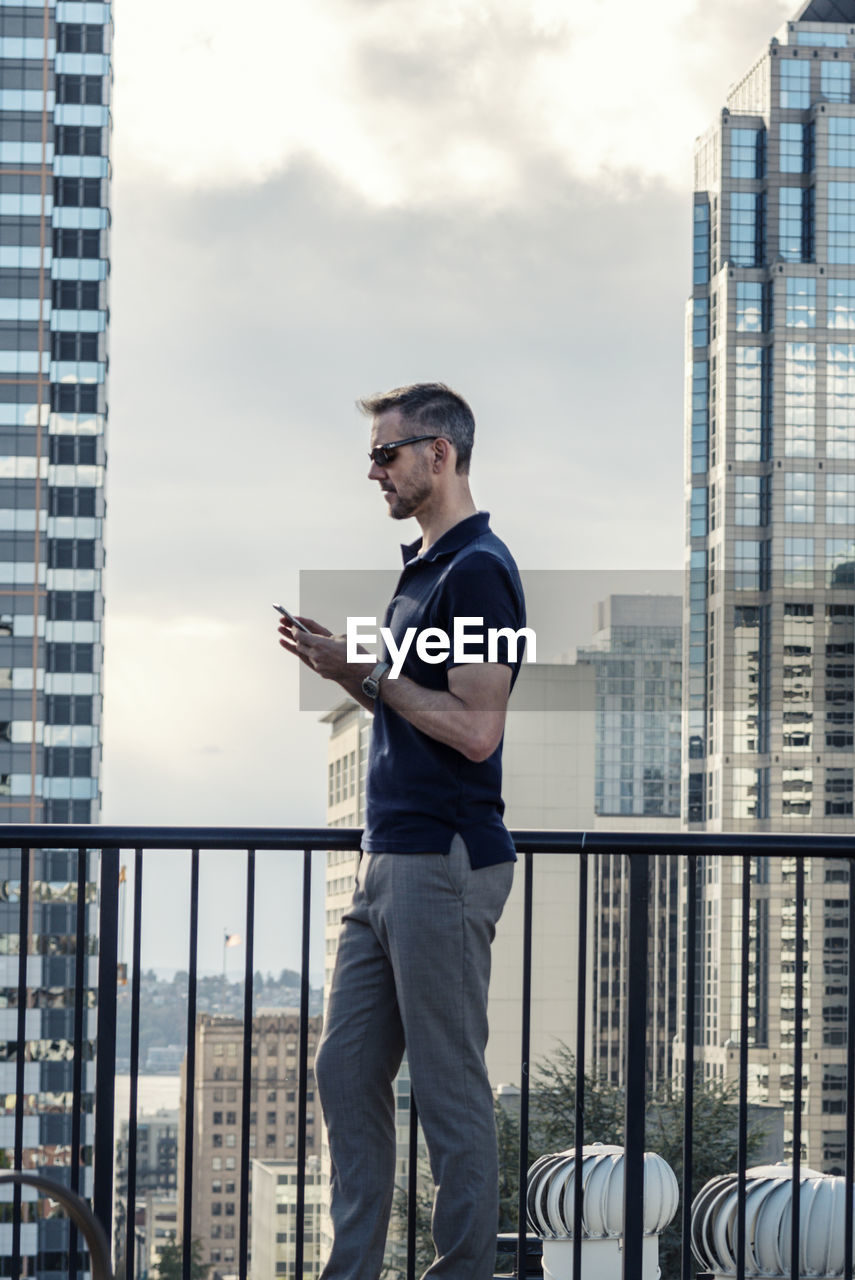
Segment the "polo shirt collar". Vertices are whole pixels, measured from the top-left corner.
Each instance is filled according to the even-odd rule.
[[[415,560],[431,562],[445,556],[452,555],[477,537],[488,531],[489,525],[489,512],[478,512],[460,521],[449,529],[422,555],[418,554],[422,539],[417,540],[410,544],[401,544],[403,562],[405,567]]]

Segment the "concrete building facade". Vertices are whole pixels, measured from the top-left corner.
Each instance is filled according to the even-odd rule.
[[[253,1280],[274,1280],[281,1276],[295,1277],[298,1167],[294,1161],[256,1159],[252,1163],[253,1207],[251,1251]],[[311,1156],[305,1174],[304,1245],[302,1280],[314,1280],[320,1273],[320,1219],[327,1192],[326,1185],[320,1171],[320,1159],[316,1156]]]
[[[241,1124],[240,1105],[242,1074],[243,1034],[241,1020],[227,1016],[203,1014],[197,1018],[195,1057],[194,1123],[194,1168],[192,1194],[192,1236],[202,1242],[202,1261],[211,1266],[211,1280],[233,1273],[237,1265]],[[297,1110],[299,1015],[296,1011],[262,1010],[253,1017],[251,1100],[249,1145],[251,1158],[294,1159],[297,1147]],[[320,1152],[321,1112],[313,1075],[314,1054],[321,1028],[321,1018],[312,1017],[308,1029],[308,1065],[307,1154]],[[178,1223],[183,1223],[185,1188],[183,1184],[184,1127],[180,1127],[178,1147]],[[186,1060],[182,1072],[181,1114],[186,1111]]]

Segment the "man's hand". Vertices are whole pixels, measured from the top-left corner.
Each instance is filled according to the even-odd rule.
[[[308,633],[293,627],[283,617],[279,623],[279,644],[323,678],[337,682],[353,697],[369,709],[373,709],[373,702],[362,693],[362,680],[375,662],[375,658],[367,657],[362,663],[348,663],[346,659],[347,645],[345,636],[333,636],[331,632],[313,619],[301,616],[297,619],[308,628]]]

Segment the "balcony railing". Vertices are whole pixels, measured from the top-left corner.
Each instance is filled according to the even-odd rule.
[[[14,1136],[8,1163],[21,1170],[27,1151],[30,1165],[75,1191],[89,1191],[82,1124],[84,1092],[84,996],[87,986],[87,875],[93,853],[98,856],[98,960],[92,1206],[109,1239],[113,1238],[116,1062],[120,865],[130,854],[134,891],[130,954],[131,996],[130,1094],[127,1153],[126,1278],[134,1280],[140,1003],[144,873],[147,853],[156,850],[190,853],[190,893],[183,1166],[184,1188],[193,1185],[200,864],[208,851],[229,850],[244,859],[246,891],[242,1068],[241,1072],[237,1275],[244,1280],[248,1274],[254,953],[257,853],[270,850],[295,859],[302,872],[301,974],[297,1080],[297,1234],[292,1275],[302,1277],[304,1269],[304,1222],[306,1205],[309,978],[313,851],[358,850],[360,831],[350,828],[256,829],[0,826],[0,855],[19,872],[6,874],[5,921],[7,964],[17,955],[17,985],[6,1005],[16,1005],[16,1039],[5,1046],[6,1105]],[[523,937],[520,958],[520,1137],[518,1259],[526,1250],[525,1203],[530,1101],[533,892],[540,854],[560,854],[578,861],[578,892],[575,954],[566,957],[575,970],[577,1017],[575,1060],[588,1061],[585,1009],[588,985],[590,860],[594,855],[621,854],[627,892],[624,1069],[625,1121],[624,1280],[642,1280],[642,1195],[645,1130],[650,890],[649,857],[676,855],[685,871],[682,968],[685,1005],[678,1013],[684,1045],[696,1044],[699,931],[699,866],[732,854],[741,876],[740,980],[738,1056],[737,1175],[741,1186],[736,1229],[736,1280],[745,1280],[746,1219],[744,1190],[748,1147],[752,859],[792,859],[795,905],[792,1142],[792,1280],[799,1276],[799,1184],[801,1147],[805,944],[805,866],[812,859],[851,860],[855,855],[855,840],[841,837],[522,831],[514,833],[523,879]],[[27,1064],[38,1052],[28,1036],[28,966],[35,953],[31,885],[34,854],[70,850],[76,857],[74,960],[74,1030],[70,1146],[64,1161],[38,1160],[24,1139],[28,1112]],[[853,1274],[853,1163],[855,1144],[855,985],[847,980],[855,961],[855,896],[847,895],[847,973],[844,1276]],[[691,1188],[694,1147],[692,1098],[696,1065],[693,1053],[685,1053],[682,1189]],[[4,1274],[23,1275],[21,1185],[14,1185],[10,1257],[2,1261]],[[407,1276],[415,1276],[416,1113],[411,1099],[410,1187]],[[584,1143],[599,1138],[585,1129],[585,1080],[576,1072],[575,1147],[579,1163]],[[682,1280],[694,1274],[690,1242],[691,1194],[681,1194]],[[574,1276],[581,1271],[582,1179],[574,1180]],[[74,1280],[84,1264],[72,1226],[65,1271]],[[192,1240],[192,1195],[185,1192],[179,1238]],[[183,1278],[191,1280],[191,1251],[183,1249]],[[15,946],[12,916],[17,895],[17,936],[27,944]]]

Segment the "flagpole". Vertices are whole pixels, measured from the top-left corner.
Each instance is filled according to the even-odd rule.
[[[226,973],[227,953],[228,939],[229,935],[227,929],[224,929],[223,956],[223,974],[222,997],[222,1013],[226,1014]]]

